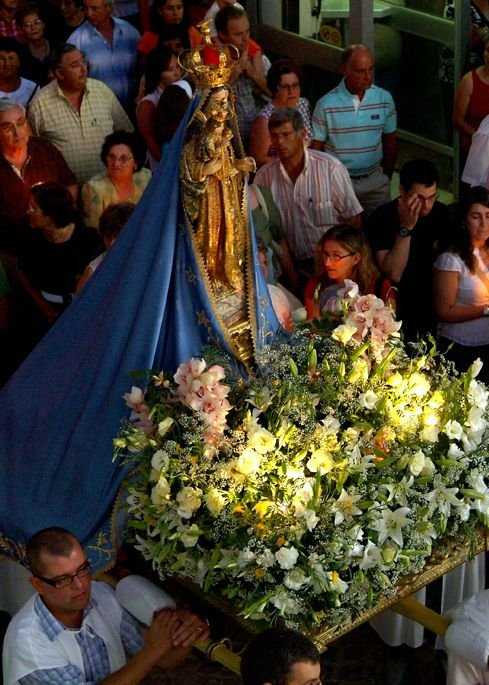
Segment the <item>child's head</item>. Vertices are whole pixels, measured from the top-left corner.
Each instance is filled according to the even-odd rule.
[[[126,224],[135,208],[135,204],[130,202],[125,202],[110,205],[105,209],[100,217],[99,224],[99,232],[103,240],[106,249],[110,248],[117,238],[122,229]]]
[[[243,654],[241,662],[241,674],[244,685],[321,685],[320,674],[320,655],[311,640],[296,631],[285,629],[269,629],[259,635],[248,645]]]

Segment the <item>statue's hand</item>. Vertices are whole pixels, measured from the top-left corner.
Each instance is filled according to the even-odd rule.
[[[202,169],[204,176],[210,176],[215,174],[221,169],[222,165],[222,160],[219,158],[209,162],[204,165]]]
[[[235,160],[235,165],[238,170],[245,173],[252,173],[256,172],[256,163],[254,157],[246,157],[244,158]]]

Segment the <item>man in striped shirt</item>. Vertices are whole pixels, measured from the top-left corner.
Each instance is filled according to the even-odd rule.
[[[343,52],[342,61],[344,78],[337,87],[330,91],[319,100],[313,113],[313,148],[322,150],[329,149],[342,161],[348,170],[357,196],[367,215],[377,207],[390,200],[389,181],[393,171],[397,153],[396,136],[396,111],[392,96],[387,91],[373,85],[374,59],[368,48],[362,45],[352,45]]]
[[[303,119],[297,110],[291,108],[277,109],[269,118],[269,127],[272,144],[277,151],[278,159],[265,165],[258,170],[255,181],[258,185],[270,188],[281,215],[283,228],[296,264],[302,273],[312,276],[316,245],[326,231],[337,223],[345,222],[359,227],[362,208],[355,195],[347,170],[339,160],[324,152],[311,150],[305,147],[305,131]]]

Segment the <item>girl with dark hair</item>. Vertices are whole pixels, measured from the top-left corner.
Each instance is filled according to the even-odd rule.
[[[144,152],[138,138],[135,134],[124,131],[117,131],[106,136],[101,152],[101,159],[106,168],[106,172],[95,176],[83,185],[81,193],[82,203],[86,225],[98,228],[100,216],[107,206],[123,202],[130,202],[137,204],[151,178],[151,171],[142,167],[144,160]]]
[[[70,192],[63,186],[57,183],[45,183],[34,186],[31,191],[32,195],[28,217],[32,230],[26,234],[21,246],[19,258],[19,280],[40,318],[37,324],[37,334],[43,334],[64,308],[71,301],[78,279],[88,263],[104,249],[95,230],[84,227],[80,220],[80,216]]]
[[[489,331],[489,191],[479,185],[467,191],[460,208],[461,227],[454,232],[451,246],[439,255],[434,265],[434,306],[438,321],[438,333],[443,342],[451,345],[446,354],[461,371],[465,371],[476,358],[488,359]],[[481,373],[481,379],[487,382],[489,378],[489,367],[485,365]]]
[[[395,308],[395,290],[387,279],[381,277],[373,260],[369,245],[361,231],[348,225],[337,225],[330,229],[318,243],[317,254],[319,265],[319,275],[310,279],[305,288],[304,301],[309,319],[319,318],[322,312],[328,311],[333,313],[338,310],[338,293],[344,286],[346,280],[354,281],[358,286],[361,295],[374,294],[383,299],[385,303]]]
[[[151,30],[144,33],[140,40],[138,47],[138,51],[142,56],[146,56],[149,52],[163,43],[169,37],[174,40],[176,36],[175,31],[181,40],[184,49],[196,47],[201,41],[201,37],[199,31],[190,24],[185,12],[185,8],[183,0],[155,0],[151,10]]]
[[[136,110],[137,125],[140,133],[146,144],[148,151],[148,161],[151,171],[155,169],[161,157],[161,148],[157,141],[155,131],[155,121],[157,105],[165,88],[181,78],[181,70],[176,56],[169,48],[161,47],[150,52],[147,59],[144,78],[145,94],[139,103]]]
[[[272,95],[272,100],[259,114],[252,126],[250,140],[250,153],[255,159],[258,167],[275,159],[276,154],[272,147],[268,125],[270,117],[274,110],[278,108],[293,108],[298,110],[303,119],[308,141],[312,141],[312,126],[310,106],[306,98],[301,97],[301,83],[302,75],[297,65],[289,59],[282,59],[273,63],[267,74],[267,85]]]

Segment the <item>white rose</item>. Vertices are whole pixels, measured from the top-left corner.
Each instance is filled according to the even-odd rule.
[[[251,433],[249,441],[249,447],[255,450],[261,454],[264,454],[274,449],[276,443],[276,439],[274,435],[270,432],[264,428],[260,427]]]
[[[284,579],[284,584],[288,589],[293,590],[299,590],[302,586],[308,582],[308,579],[304,572],[299,568],[295,568],[287,573]]]
[[[196,524],[193,524],[189,527],[184,529],[180,536],[180,539],[183,545],[188,548],[193,547],[197,544],[199,536],[201,531]]]
[[[170,486],[167,480],[164,476],[160,476],[160,477],[157,483],[153,488],[151,493],[151,497],[152,503],[156,506],[160,506],[168,501],[170,493]]]
[[[378,401],[378,397],[376,393],[372,390],[368,390],[359,396],[359,402],[362,407],[366,409],[370,410],[374,409]]]
[[[217,517],[222,510],[226,504],[226,500],[224,496],[215,488],[210,488],[207,492],[205,498],[205,502],[208,509],[212,516]]]
[[[422,471],[425,465],[425,454],[421,451],[417,451],[411,458],[409,462],[409,470],[413,476],[418,476]]]
[[[166,472],[169,464],[169,455],[166,451],[162,450],[157,450],[154,454],[152,458],[151,465],[154,470],[161,472]]]
[[[463,429],[460,423],[455,420],[450,420],[445,424],[444,431],[450,440],[456,439],[458,440],[462,439],[463,435]]]
[[[279,591],[275,596],[271,598],[271,602],[279,611],[283,615],[296,615],[301,613],[302,609],[301,604],[288,594],[283,587]]]
[[[420,437],[423,442],[436,443],[438,440],[440,429],[435,425],[431,425],[429,426],[425,426],[420,433]]]
[[[342,324],[335,328],[332,333],[332,338],[337,341],[344,345],[346,345],[357,331],[357,329],[355,326],[347,324]]]
[[[275,563],[275,558],[273,554],[270,550],[266,549],[263,553],[259,554],[256,559],[256,563],[260,566],[264,568],[271,568]]]
[[[484,410],[487,406],[489,394],[487,390],[483,384],[475,380],[472,380],[469,385],[468,396],[472,404]]]
[[[448,456],[453,459],[459,459],[465,456],[465,454],[463,450],[455,443],[451,443],[448,452]]]
[[[261,455],[254,450],[247,448],[242,453],[238,459],[236,465],[237,470],[244,475],[250,475],[254,474],[259,470],[261,461]]]
[[[321,448],[314,451],[306,464],[308,469],[313,473],[319,472],[322,475],[329,473],[334,467],[335,463],[330,453],[325,448]]]
[[[178,506],[177,511],[182,518],[189,519],[193,514],[201,505],[201,498],[202,492],[200,489],[187,486],[181,489],[176,498]]]
[[[294,567],[297,561],[299,554],[297,550],[293,547],[286,547],[282,547],[275,553],[275,557],[281,568],[285,570],[288,570]]]

